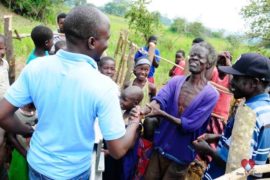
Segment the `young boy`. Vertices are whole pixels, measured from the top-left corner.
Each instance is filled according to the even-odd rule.
[[[120,160],[116,160],[109,155],[105,156],[105,171],[103,174],[103,179],[106,180],[114,180],[125,179],[127,178],[123,178],[131,173],[129,172],[135,169],[131,168],[136,166],[130,166],[130,164],[127,168],[123,163],[125,163],[125,157],[132,155],[131,157],[133,157],[134,152],[129,150],[129,151],[125,156],[124,158]],[[122,90],[120,98],[120,105],[123,112],[123,118],[125,122],[126,126],[128,126],[129,121],[128,123],[129,114],[132,108],[133,108],[139,104],[143,98],[143,94],[142,89],[136,86],[130,86],[123,90]],[[132,164],[136,162],[132,161],[131,161]]]
[[[220,66],[219,68],[223,73],[234,75],[230,83],[230,90],[233,94],[235,99],[245,98],[245,106],[248,106],[256,115],[256,124],[254,128],[252,140],[250,146],[251,153],[250,159],[254,160],[255,164],[265,164],[270,151],[270,119],[269,121],[270,113],[270,99],[269,94],[265,92],[270,83],[270,59],[255,53],[249,53],[245,54],[242,54],[240,58],[232,67],[226,66]],[[193,144],[197,151],[203,154],[210,155],[213,159],[209,165],[204,177],[204,179],[214,179],[224,174],[231,142],[232,130],[234,126],[235,117],[233,115],[229,120],[223,133],[221,138],[216,138],[219,142],[216,150],[211,148],[206,142],[208,142],[207,138],[194,141]]]
[[[46,56],[49,55],[49,52],[51,48],[53,45],[53,33],[51,29],[45,26],[41,25],[34,27],[31,33],[31,37],[34,43],[35,47],[35,48],[31,53],[28,58],[26,62],[26,64],[30,63],[32,60],[37,58],[38,57]]]
[[[27,180],[29,179],[28,174],[28,165],[26,159],[27,150],[29,149],[29,144],[30,140],[29,138],[25,138],[20,135],[9,134],[8,137],[13,147],[15,147],[15,148],[12,152],[12,158],[10,166],[8,175],[10,180],[14,180],[18,179],[23,180]],[[35,108],[33,104],[34,103],[32,103],[18,109],[15,113],[16,117],[21,121],[30,125],[33,126],[37,123],[37,118]]]
[[[169,76],[172,77],[178,75],[184,75],[185,61],[185,52],[183,50],[179,50],[176,52],[175,59],[175,64],[176,64],[182,67],[182,68],[175,66],[173,66],[169,73]]]
[[[160,56],[160,51],[156,48],[155,47],[154,54],[155,55],[153,59],[154,60],[151,60],[152,63],[150,65],[150,70],[148,74],[148,78],[149,82],[153,83],[154,85],[154,79],[155,69],[158,68],[160,62],[160,58],[157,56]],[[147,57],[142,51],[144,51],[148,52],[149,51],[150,43],[152,43],[156,46],[158,40],[156,36],[153,35],[148,38],[147,45],[141,48],[141,51],[138,51],[136,53],[134,58],[135,62],[136,63],[139,59],[143,57]]]
[[[151,65],[149,60],[145,58],[141,58],[136,61],[135,66],[133,72],[135,76],[135,78],[136,79],[132,80],[124,85],[124,88],[130,86],[136,86],[140,87],[143,91],[144,95],[144,97],[140,105],[143,106],[150,102],[150,101],[156,94],[156,88],[154,84],[148,81],[148,80],[147,76],[150,70],[150,67]]]
[[[116,73],[115,66],[115,61],[112,57],[106,56],[105,56],[101,58],[98,64],[99,71],[103,74],[111,78],[112,79],[114,79],[115,71]]]
[[[6,51],[5,36],[4,36],[0,34],[0,99],[2,99],[5,93],[9,86],[9,80],[8,73],[9,67],[8,63],[4,58]],[[0,130],[0,179],[6,179],[7,177],[7,172],[4,166],[5,166],[6,153],[4,136],[5,132],[1,127]]]

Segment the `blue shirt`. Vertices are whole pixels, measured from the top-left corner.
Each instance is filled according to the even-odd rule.
[[[103,75],[97,70],[97,65],[95,61],[86,55],[67,52],[68,51],[59,50],[56,55],[50,56],[42,57],[26,66],[16,81],[6,93],[5,98],[12,104],[18,108],[33,101],[38,111],[39,121],[30,143],[30,149],[27,155],[28,162],[36,171],[53,179],[69,179],[89,170],[94,142],[94,121],[97,116],[101,131],[105,140],[113,140],[122,137],[125,133],[125,127],[119,103],[117,86],[110,78]]]
[[[269,140],[270,134],[270,99],[269,94],[265,93],[253,97],[246,101],[246,105],[250,107],[256,114],[256,125],[254,130],[251,144],[252,158],[255,162],[255,164],[265,164],[268,156],[270,152],[270,138]],[[223,134],[219,141],[217,149],[219,155],[226,163],[228,156],[231,136],[234,123],[234,117],[230,117]],[[213,179],[225,174],[225,169],[218,166],[215,162],[211,162],[209,166],[207,171],[206,171],[204,179]]]
[[[26,64],[28,64],[33,60],[39,57],[34,54],[35,50],[33,50],[30,54],[26,62]],[[45,51],[45,56],[49,56],[49,55],[48,51]]]
[[[142,57],[146,57],[148,56],[144,54],[139,51],[137,51],[134,58],[135,62],[138,58]],[[154,76],[155,71],[155,67],[152,65],[151,65],[149,74],[148,75],[149,78]],[[160,56],[160,53],[158,49],[155,49],[155,55]],[[145,45],[142,49],[147,52],[148,52],[149,47],[146,46]],[[160,62],[160,58],[155,56],[155,60],[157,63]]]

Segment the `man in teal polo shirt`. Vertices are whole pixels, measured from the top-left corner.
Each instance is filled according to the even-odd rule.
[[[89,179],[89,171],[94,141],[94,121],[98,116],[99,125],[104,138],[106,140],[109,151],[112,156],[117,159],[122,157],[132,145],[136,137],[136,132],[139,125],[138,113],[134,110],[127,128],[125,129],[118,98],[118,89],[115,83],[109,78],[99,73],[96,62],[99,60],[102,53],[107,47],[107,43],[110,36],[110,25],[108,17],[96,8],[80,6],[72,9],[65,19],[64,28],[67,42],[67,49],[58,51],[56,55],[43,57],[38,61],[34,61],[25,67],[16,81],[7,92],[4,97],[0,102],[0,126],[8,131],[26,136],[33,134],[30,144],[30,149],[27,155],[27,160],[29,164],[29,179]],[[28,126],[23,124],[13,117],[14,112],[20,107],[33,101],[39,115],[39,121],[35,130]]]

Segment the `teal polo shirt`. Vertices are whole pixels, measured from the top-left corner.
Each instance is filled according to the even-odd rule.
[[[117,86],[110,78],[103,75],[97,70],[97,65],[95,61],[86,55],[71,53],[63,50],[59,50],[56,55],[42,57],[26,66],[23,70],[18,78],[5,95],[5,99],[15,106],[20,107],[33,101],[38,112],[39,120],[36,128],[30,143],[30,149],[27,155],[27,160],[31,167],[40,173],[52,179],[69,179],[78,175],[90,169],[91,156],[94,143],[94,122],[97,117],[104,140],[115,140],[125,135],[125,127],[121,112],[118,96],[118,90]]]

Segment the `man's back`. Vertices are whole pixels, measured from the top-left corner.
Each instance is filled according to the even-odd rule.
[[[18,97],[20,102],[28,103],[33,101],[38,111],[39,121],[36,129],[31,141],[31,146],[27,158],[30,165],[39,172],[50,175],[50,178],[59,179],[64,179],[75,176],[89,169],[91,160],[91,152],[93,147],[94,139],[93,126],[95,118],[99,116],[99,122],[103,135],[106,140],[110,140],[115,138],[115,136],[124,135],[125,131],[124,125],[121,121],[111,122],[115,119],[121,120],[121,115],[120,108],[115,110],[113,114],[106,113],[112,107],[119,106],[117,94],[117,87],[110,79],[100,74],[97,69],[96,64],[92,59],[84,55],[71,53],[64,51],[59,51],[56,56],[45,57],[28,65],[23,72],[19,80],[15,86],[23,86],[27,84],[23,89],[31,97]],[[7,95],[7,99],[19,106],[22,104],[16,104],[16,99],[9,99],[10,92],[14,96],[12,89]],[[47,162],[50,162],[50,167]]]

